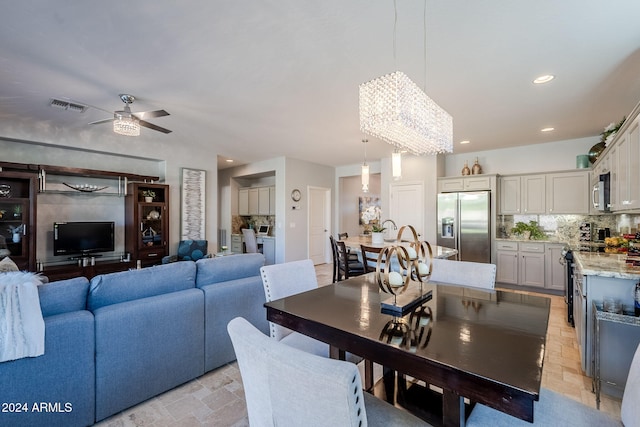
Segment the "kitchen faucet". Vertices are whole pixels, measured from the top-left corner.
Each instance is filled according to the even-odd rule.
[[[389,219],[386,219],[388,220],[384,220],[381,224],[381,227],[384,227],[384,224],[387,222],[391,222],[393,225],[393,230],[397,230],[397,226],[395,222],[393,220]]]

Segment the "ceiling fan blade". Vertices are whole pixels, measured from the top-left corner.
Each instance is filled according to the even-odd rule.
[[[136,112],[132,114],[140,120],[144,120],[150,118],[167,116],[170,115],[169,113],[164,110],[155,110],[157,111],[141,112]]]
[[[147,122],[143,120],[140,120],[139,123],[141,126],[146,127],[150,129],[165,133],[166,134],[171,133],[172,131],[168,129],[160,127],[151,123]]]
[[[99,124],[104,123],[111,122],[115,119],[113,118],[108,118],[110,119],[105,119],[91,122],[88,124]]]

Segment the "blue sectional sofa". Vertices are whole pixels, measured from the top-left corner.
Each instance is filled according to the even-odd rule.
[[[43,356],[0,363],[0,394],[2,402],[27,403],[29,412],[0,413],[0,426],[86,426],[97,422],[236,359],[225,326],[232,317],[243,316],[264,332],[268,334],[268,323],[263,305],[265,301],[259,270],[264,263],[263,254],[246,254],[167,264],[155,267],[97,276],[89,282],[83,278],[55,282],[39,286],[41,307],[45,321],[45,352]],[[48,403],[45,411],[33,412],[32,404]]]

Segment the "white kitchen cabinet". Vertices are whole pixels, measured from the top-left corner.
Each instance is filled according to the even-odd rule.
[[[262,245],[262,252],[265,258],[265,265],[270,265],[275,264],[275,237],[257,237],[257,243]]]
[[[526,214],[589,214],[591,199],[589,171],[572,171],[544,174],[538,174],[514,176],[504,176],[499,178],[499,214],[505,215]]]
[[[258,215],[270,215],[270,192],[269,187],[262,187],[258,189]]]
[[[521,202],[520,198],[521,190],[521,176],[506,176],[499,178],[499,210],[498,214],[503,214],[507,215],[520,214],[520,208]]]
[[[546,184],[547,210],[547,214],[589,214],[590,194],[589,171],[576,171],[574,172],[567,172],[547,174]]]
[[[496,244],[497,252],[496,250],[497,263],[496,282],[517,285],[535,287],[545,287],[545,243],[535,242],[498,241]]]
[[[238,207],[239,215],[247,216],[256,215],[275,215],[275,186],[270,186],[266,187],[261,187],[241,188],[238,192]]]
[[[609,166],[609,170],[603,172],[610,172],[610,201],[609,205],[611,211],[621,210],[618,197],[619,191],[618,168],[618,145],[613,145],[610,149],[607,155],[607,158]]]
[[[525,175],[521,177],[521,209],[523,214],[542,214],[546,213],[546,205],[545,201],[546,187],[546,176],[542,174],[540,175]]]
[[[640,139],[639,118],[636,118],[632,123],[620,137],[616,143],[617,161],[616,181],[617,198],[617,202],[614,210],[621,210],[636,209],[640,208]]]
[[[545,174],[538,175],[506,176],[499,179],[500,199],[499,203],[500,209],[498,213],[510,215],[517,214],[545,214]]]
[[[276,193],[275,186],[271,186],[270,188],[269,186],[269,214],[271,215],[275,215],[276,213]]]
[[[243,188],[238,190],[238,215],[245,216],[249,215],[249,188]]]
[[[242,235],[238,234],[232,234],[231,237],[231,249],[230,247],[231,252],[235,254],[239,254],[243,252],[243,239]]]
[[[471,175],[471,176],[448,178],[438,178],[438,191],[442,193],[445,192],[472,191],[492,190],[491,179],[493,175]]]
[[[518,242],[505,242],[499,241],[496,246],[497,246],[496,256],[497,260],[496,265],[497,269],[496,274],[496,282],[517,285],[519,280],[518,273],[518,265],[519,261],[518,252]]]
[[[541,287],[545,287],[545,264],[544,243],[529,243],[521,242],[519,245],[519,284],[523,286]]]
[[[249,191],[249,215],[258,215],[259,213],[259,189],[257,188],[250,188]]]
[[[565,287],[566,277],[565,265],[560,263],[561,258],[564,259],[562,255],[564,244],[557,244],[545,243],[545,288],[548,289],[564,291]]]

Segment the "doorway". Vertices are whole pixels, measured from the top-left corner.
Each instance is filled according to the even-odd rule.
[[[308,200],[308,258],[312,260],[315,265],[331,262],[330,255],[331,254],[328,234],[331,227],[330,219],[331,195],[331,190],[327,188],[315,187],[308,187],[308,192],[309,196]]]
[[[412,225],[422,240],[424,239],[424,192],[422,183],[406,183],[390,184],[390,218],[396,222],[398,228],[404,225]],[[409,238],[409,234],[403,237]]]

